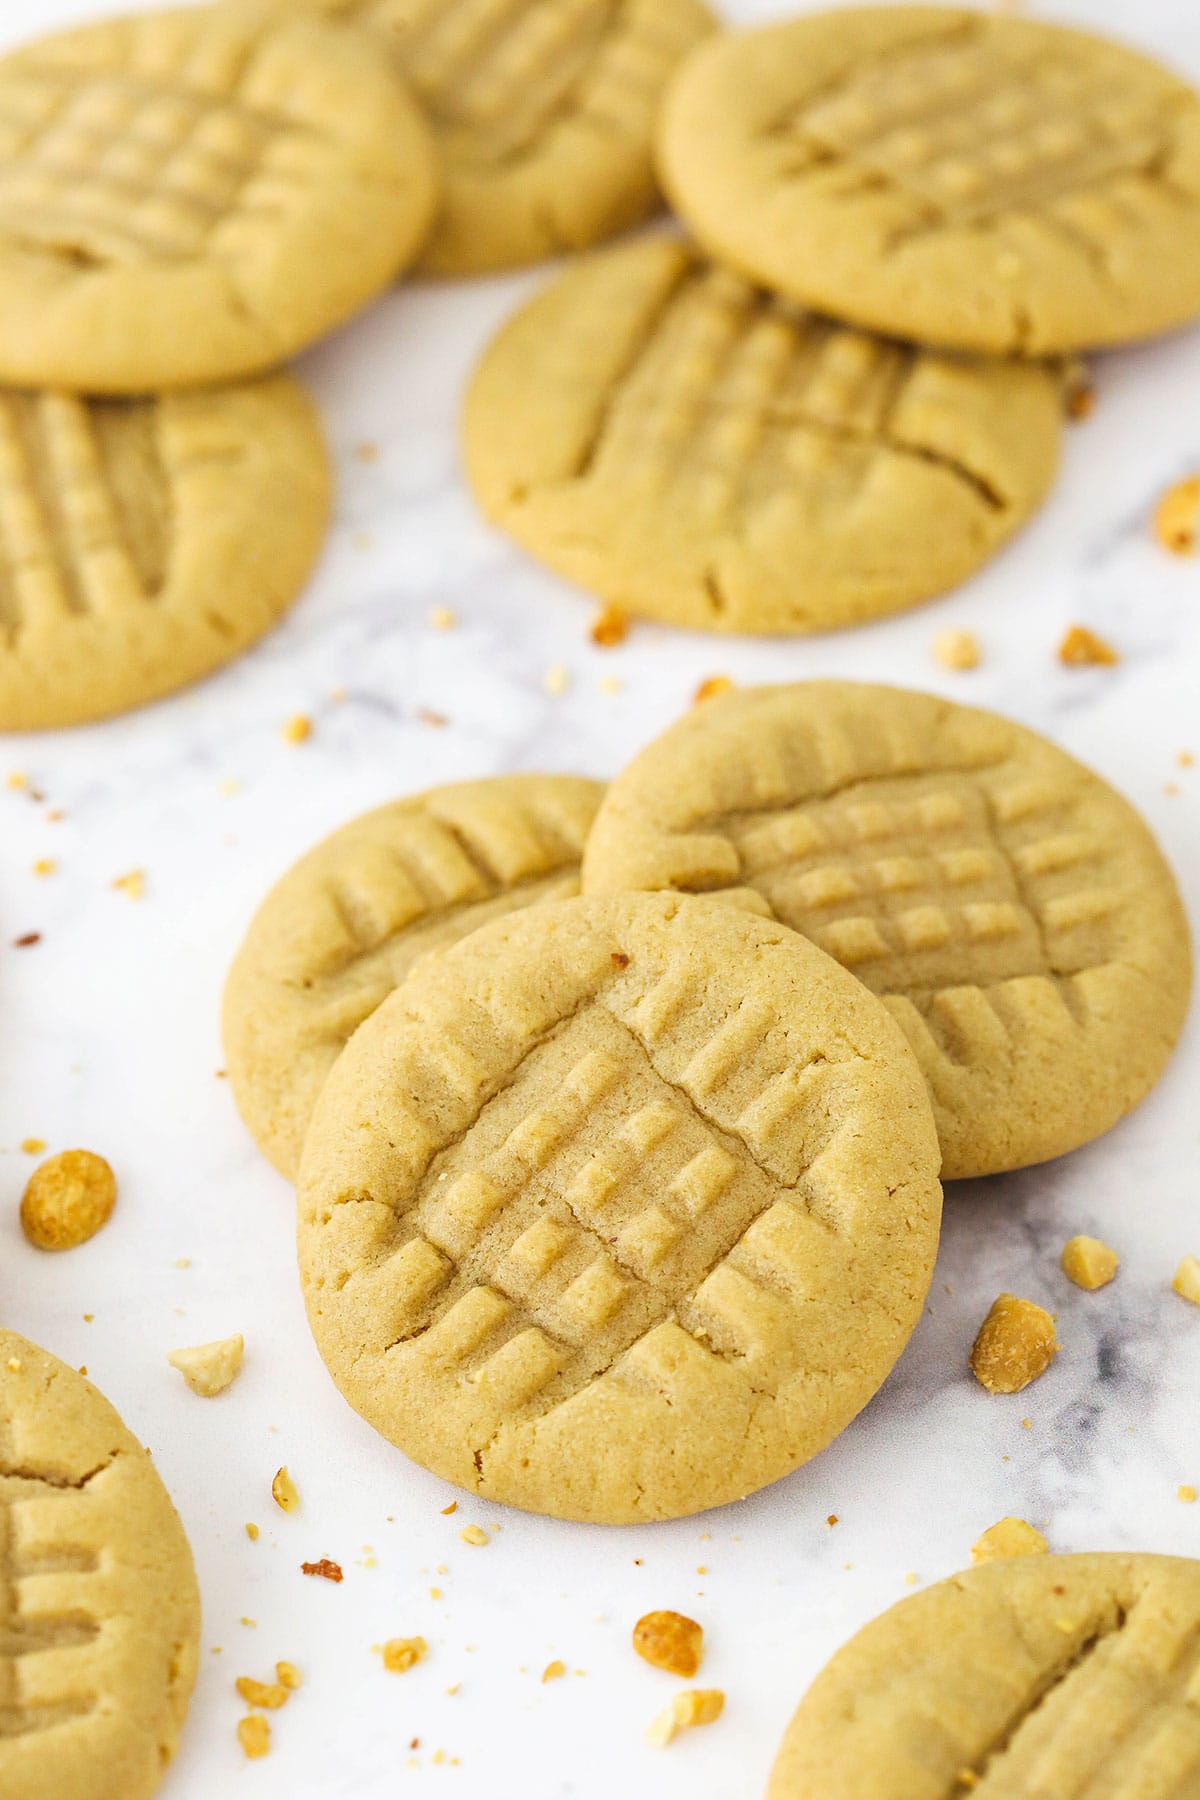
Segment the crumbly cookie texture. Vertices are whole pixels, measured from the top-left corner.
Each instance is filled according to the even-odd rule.
[[[1053,480],[1063,426],[1059,383],[1040,365],[948,358],[807,314],[677,240],[655,237],[623,245],[574,263],[514,315],[486,349],[467,392],[463,429],[465,471],[484,514],[548,566],[623,610],[718,632],[795,634],[859,623],[943,593],[980,566],[1034,512]]]
[[[316,413],[296,382],[277,374],[244,384],[130,401],[77,398],[53,392],[0,389],[0,476],[8,501],[5,530],[10,552],[0,567],[0,730],[29,730],[87,722],[144,704],[220,668],[272,627],[299,593],[323,541],[330,503],[330,470]],[[116,884],[137,899],[144,877],[136,871]],[[3,285],[3,178],[0,174],[0,291]]]
[[[580,777],[517,775],[444,786],[379,808],[342,828],[304,857],[272,890],[251,925],[227,981],[223,1010],[224,1051],[234,1099],[257,1142],[281,1174],[293,1179],[316,1097],[348,1037],[394,989],[418,960],[514,909],[576,894],[584,843],[604,791],[601,784]]]
[[[972,1547],[971,1556],[973,1564],[994,1560],[1048,1552],[1048,1543],[1043,1534],[1024,1520],[1009,1515],[984,1531]]]
[[[698,0],[422,0],[270,0],[270,10],[294,17],[300,8],[373,29],[426,112],[444,168],[444,197],[434,231],[420,261],[424,271],[442,275],[465,275],[510,268],[597,243],[645,219],[661,203],[653,165],[653,133],[663,92],[677,66],[715,27],[714,15]]]
[[[1086,1235],[1075,1235],[1064,1245],[1061,1255],[1061,1266],[1070,1280],[1082,1289],[1095,1290],[1105,1285],[1115,1277],[1119,1264],[1118,1254],[1100,1240]]]
[[[299,1246],[304,1293],[318,1346],[343,1394],[385,1437],[460,1487],[537,1512],[610,1523],[680,1516],[748,1493],[801,1464],[846,1425],[876,1390],[915,1325],[930,1276],[940,1212],[936,1136],[916,1061],[884,1009],[839,966],[787,928],[708,900],[635,895],[547,904],[507,916],[418,966],[351,1041],[321,1094],[306,1143],[299,1190]]]
[[[1008,1293],[1001,1293],[994,1302],[978,1333],[970,1355],[970,1366],[980,1384],[993,1393],[1011,1394],[1022,1390],[1047,1370],[1058,1347],[1053,1316],[1035,1303]]]
[[[0,112],[7,121],[0,180],[0,381],[93,393],[147,393],[259,374],[334,327],[385,287],[418,250],[432,222],[437,198],[437,158],[424,120],[387,63],[363,36],[310,18],[261,16],[252,5],[162,11],[88,24],[22,46],[0,59]]]
[[[1102,1133],[1134,1106],[1158,1078],[1183,1024],[1191,980],[1190,934],[1174,879],[1145,823],[1116,791],[1043,738],[995,714],[892,687],[820,681],[723,693],[691,710],[630,763],[609,789],[589,839],[584,866],[584,892],[666,888],[726,894],[790,924],[840,960],[886,1003],[910,1040],[927,1078],[949,1177],[991,1174],[1058,1156]]]
[[[0,1792],[17,1800],[96,1800],[99,1795],[144,1800],[157,1789],[177,1744],[196,1672],[200,1613],[191,1554],[178,1517],[146,1452],[99,1393],[82,1376],[12,1332],[0,1330],[0,1616],[4,1621],[5,1684],[0,1711]]]
[[[669,90],[660,128],[660,172],[679,213],[711,252],[806,305],[915,341],[969,350],[1040,355],[1120,342],[1172,328],[1200,314],[1200,95],[1154,61],[1102,37],[1029,19],[919,4],[830,10],[718,39],[694,56]]]
[[[768,1800],[807,1800],[817,1795],[846,1800],[925,1800],[982,1792],[997,1800],[1081,1800],[1097,1794],[1171,1800],[1185,1792],[1194,1761],[1193,1651],[1200,1624],[1200,1562],[1149,1555],[1026,1555],[970,1569],[907,1598],[867,1625],[836,1654],[808,1691],[787,1732],[768,1786]]]
[[[117,1199],[117,1182],[109,1162],[94,1152],[77,1149],[58,1153],[39,1165],[28,1180],[20,1205],[20,1222],[26,1239],[36,1248],[50,1252],[75,1248],[90,1240],[110,1219]]]

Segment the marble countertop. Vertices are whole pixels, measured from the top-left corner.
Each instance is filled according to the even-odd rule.
[[[862,631],[788,643],[719,640],[640,624],[618,650],[591,646],[589,601],[543,573],[478,521],[457,470],[455,416],[463,380],[487,335],[541,276],[396,290],[301,365],[323,411],[341,473],[337,522],[315,581],[280,630],[216,679],[121,721],[0,744],[0,886],[4,944],[36,930],[39,944],[3,951],[0,998],[0,1317],[93,1376],[151,1448],[194,1543],[205,1607],[201,1680],[164,1800],[204,1800],[232,1791],[262,1800],[340,1800],[436,1788],[476,1800],[597,1800],[618,1791],[670,1800],[756,1800],[783,1728],[808,1679],[858,1625],[909,1590],[963,1566],[980,1531],[1008,1512],[1038,1523],[1056,1550],[1133,1548],[1200,1555],[1200,1508],[1178,1503],[1177,1484],[1200,1481],[1200,1315],[1169,1290],[1175,1263],[1200,1247],[1197,1017],[1156,1093],[1102,1142],[1042,1169],[953,1188],[928,1312],[893,1377],[859,1421],[808,1467],[751,1500],[700,1518],[652,1528],[586,1529],[464,1500],[390,1449],[339,1400],[310,1343],[294,1274],[290,1192],[250,1144],[219,1074],[218,1001],[224,972],[254,905],[299,852],[356,812],[435,782],[519,768],[608,774],[680,712],[701,678],[722,672],[741,682],[835,673],[928,688],[1016,715],[1097,768],[1146,812],[1200,917],[1200,769],[1177,766],[1180,750],[1200,751],[1200,562],[1170,559],[1153,541],[1148,515],[1165,485],[1200,466],[1200,330],[1096,361],[1096,413],[1070,431],[1059,489],[1015,545],[954,596]],[[28,1138],[103,1151],[121,1181],[115,1219],[87,1248],[53,1259],[27,1248],[16,1223]],[[706,1625],[705,1682],[727,1692],[723,1721],[656,1752],[642,1734],[675,1687],[631,1655],[629,1628],[650,1607],[678,1607]],[[970,1377],[965,1359],[981,1316],[1002,1287],[1054,1309],[1063,1349],[1050,1372],[1021,1397],[991,1398]],[[278,1657],[300,1664],[306,1684],[274,1724],[270,1758],[247,1765],[236,1741],[235,1675],[266,1677]],[[195,1401],[164,1361],[167,1350],[240,1330],[247,1339],[245,1372],[220,1401]],[[1200,17],[1192,0],[1142,0],[1135,26],[1143,42],[1200,80]],[[1122,1254],[1117,1282],[1093,1296],[1070,1287],[1057,1266],[1062,1241],[1080,1230],[1101,1235]],[[102,11],[99,0],[4,0],[0,42]],[[1073,622],[1091,625],[1121,649],[1116,669],[1063,669],[1054,646]],[[978,633],[986,659],[974,674],[946,674],[931,659],[933,634],[952,624]],[[432,1645],[429,1661],[402,1678],[383,1674],[371,1644],[419,1632]],[[1129,21],[1117,0],[1061,0],[1056,15],[1117,30]],[[286,1462],[303,1500],[290,1517],[271,1504],[270,1477]],[[345,1565],[341,1587],[301,1578],[298,1563],[326,1555]],[[772,0],[727,0],[730,16],[750,20],[786,10]],[[315,721],[308,743],[288,745],[280,728],[296,712]],[[458,1541],[465,1522],[497,1528],[483,1551]],[[146,873],[140,902],[111,884],[132,868]],[[457,630],[431,629],[435,606],[454,609]],[[539,1674],[553,1657],[572,1672],[546,1687]],[[545,690],[552,665],[570,672],[565,693]],[[28,772],[30,792],[3,786],[10,771]]]

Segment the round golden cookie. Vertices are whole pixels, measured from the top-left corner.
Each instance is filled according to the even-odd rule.
[[[919,1072],[902,1036],[879,1003],[830,959],[782,926],[706,900],[634,895],[540,905],[495,922],[420,966],[354,1037],[323,1088],[304,1149],[299,1204],[299,1264],[312,1329],[337,1386],[360,1413],[411,1457],[462,1488],[536,1512],[606,1524],[676,1517],[741,1497],[797,1468],[844,1428],[881,1385],[917,1321],[932,1269],[940,1215],[937,1139]]]
[[[347,1040],[426,953],[439,950],[493,919],[536,902],[577,895],[584,842],[604,791],[602,784],[572,776],[512,775],[443,786],[378,808],[340,829],[302,858],[274,887],[254,918],[227,980],[223,1008],[223,1034],[227,1068],[237,1106],[260,1147],[282,1175],[294,1180],[316,1098]]]
[[[1155,62],[1103,37],[1034,20],[937,6],[891,5],[820,12],[718,40],[692,57],[669,91],[659,129],[659,173],[679,212],[708,249],[767,286],[847,320],[931,344],[981,351],[1042,354],[1116,343],[1172,328],[1200,314],[1200,95]]]
[[[1195,1795],[1200,1767],[1200,1724],[1195,1705],[1195,1647],[1200,1628],[1200,1561],[1155,1554],[1031,1555],[978,1566],[906,1598],[869,1623],[837,1653],[813,1683],[788,1728],[767,1789],[769,1800],[1026,1800],[1179,1800]]]
[[[1183,1024],[1192,972],[1188,928],[1174,879],[1145,822],[1107,784],[1046,740],[1000,716],[911,691],[845,682],[819,681],[734,691],[700,704],[642,752],[609,789],[589,842],[584,868],[585,893],[654,888],[727,893],[805,933],[882,998],[910,1041],[928,1081],[948,1178],[994,1173],[1049,1159],[1100,1135],[1135,1105],[1158,1078]]]
[[[146,1452],[88,1380],[11,1331],[0,1330],[0,1792],[11,1800],[143,1800],[157,1789],[176,1748],[196,1674],[201,1611],[191,1553],[178,1516]]]
[[[630,611],[686,626],[743,633],[801,633],[862,622],[929,598],[965,579],[1013,534],[1046,495],[1056,468],[1063,413],[1058,380],[1041,366],[949,359],[816,318],[756,288],[679,241],[658,238],[619,247],[575,264],[516,314],[486,350],[468,392],[463,426],[467,475],[484,514],[552,569]]]
[[[145,392],[227,379],[268,369],[337,325],[383,289],[417,252],[432,222],[437,198],[436,158],[428,129],[389,65],[360,34],[318,21],[259,18],[248,9],[203,7],[93,23],[39,40],[0,57],[0,380],[97,392]]]
[[[443,210],[420,263],[430,274],[465,275],[507,269],[594,244],[641,221],[660,205],[651,148],[662,91],[680,61],[715,27],[712,13],[700,0],[302,0],[309,9],[376,29],[425,110],[446,170]],[[296,13],[298,0],[268,0],[272,8]]]
[[[0,389],[0,731],[75,724],[111,715],[153,700],[220,667],[269,630],[296,597],[321,547],[329,510],[330,475],[316,413],[297,383],[280,374],[238,386],[133,400],[89,399],[52,392]]]

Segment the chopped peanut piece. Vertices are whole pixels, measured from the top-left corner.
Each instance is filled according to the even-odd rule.
[[[933,653],[936,661],[949,670],[964,671],[976,668],[981,660],[981,649],[978,638],[971,632],[960,629],[947,629],[938,633],[934,640]]]
[[[1161,545],[1173,554],[1182,556],[1195,554],[1200,523],[1200,475],[1193,475],[1173,485],[1161,498],[1156,509],[1154,522],[1156,535]]]
[[[247,1677],[243,1676],[236,1679],[235,1686],[238,1693],[248,1705],[273,1711],[283,1706],[288,1698],[288,1689],[281,1684],[268,1685]]]
[[[1172,1287],[1177,1294],[1194,1304],[1200,1305],[1200,1263],[1194,1255],[1187,1255],[1179,1263],[1172,1282]]]
[[[296,1691],[302,1684],[302,1676],[300,1671],[293,1663],[279,1660],[276,1664],[276,1676],[279,1684],[290,1691]]]
[[[286,1466],[282,1466],[277,1471],[272,1481],[271,1488],[272,1496],[279,1507],[286,1512],[296,1512],[300,1505],[299,1494]]]
[[[543,1684],[565,1677],[566,1671],[565,1664],[560,1660],[556,1659],[548,1663],[542,1674],[541,1679]]]
[[[228,1338],[170,1352],[167,1358],[169,1364],[181,1373],[192,1392],[203,1397],[213,1397],[228,1388],[242,1367],[245,1341],[240,1333]]]
[[[252,1543],[258,1541],[260,1535],[260,1531],[258,1525],[252,1522],[247,1522],[245,1526],[246,1535]]]
[[[633,1649],[647,1662],[655,1667],[688,1679],[695,1675],[700,1665],[703,1642],[703,1629],[697,1622],[674,1611],[663,1610],[648,1613],[638,1620],[632,1632]]]
[[[1119,654],[1113,646],[1088,628],[1080,625],[1071,625],[1059,645],[1058,656],[1061,663],[1070,666],[1110,666],[1119,663]]]
[[[1047,1538],[1025,1521],[1014,1517],[1005,1517],[984,1532],[972,1547],[971,1553],[972,1563],[976,1563],[1048,1552]]]
[[[476,1524],[472,1524],[465,1527],[459,1534],[461,1541],[469,1545],[477,1547],[485,1547],[489,1541],[487,1536],[481,1527]]]
[[[22,1140],[20,1147],[23,1152],[30,1155],[39,1155],[44,1152],[47,1146],[44,1140],[34,1137],[28,1137]]]
[[[343,1570],[338,1563],[328,1558],[322,1558],[316,1561],[302,1562],[300,1571],[307,1576],[319,1577],[330,1581],[336,1584],[341,1583],[344,1578]]]
[[[116,1178],[109,1164],[101,1156],[86,1150],[67,1150],[48,1159],[35,1170],[26,1187],[20,1206],[20,1218],[25,1237],[35,1247],[50,1252],[78,1247],[93,1237],[110,1218],[117,1198]]]
[[[146,877],[143,870],[135,869],[115,879],[111,885],[114,890],[125,893],[132,900],[139,901],[144,897]]]
[[[1083,1289],[1093,1291],[1105,1285],[1113,1279],[1119,1265],[1119,1258],[1116,1252],[1096,1238],[1077,1234],[1066,1243],[1061,1254],[1061,1267],[1070,1280]]]
[[[688,1690],[676,1695],[671,1705],[653,1721],[647,1733],[648,1741],[656,1747],[662,1747],[670,1743],[680,1731],[715,1721],[721,1716],[724,1706],[724,1692],[715,1690]]]
[[[732,689],[734,683],[730,677],[722,675],[715,675],[707,678],[700,682],[693,694],[693,704],[697,704],[717,696]]]
[[[285,742],[294,745],[302,744],[312,735],[313,725],[309,716],[297,714],[290,717],[283,726],[281,734]]]
[[[990,1392],[1010,1394],[1020,1391],[1045,1372],[1058,1348],[1053,1317],[1040,1306],[1008,1293],[1002,1293],[993,1304],[977,1336],[970,1355],[970,1365],[979,1382]]]
[[[604,606],[593,619],[589,634],[593,643],[602,648],[617,647],[625,641],[629,632],[629,621],[627,615],[618,607],[610,604]]]
[[[422,1636],[413,1638],[397,1638],[389,1640],[382,1647],[383,1666],[388,1672],[405,1673],[428,1655],[428,1644]]]
[[[267,1755],[270,1747],[270,1727],[266,1719],[260,1714],[250,1714],[239,1722],[237,1729],[237,1736],[247,1759],[258,1759]]]
[[[1181,1502],[1190,1504],[1195,1503],[1198,1497],[1197,1488],[1191,1484],[1181,1484],[1177,1490],[1177,1499]]]

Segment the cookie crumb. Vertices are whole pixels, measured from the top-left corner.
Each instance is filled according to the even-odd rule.
[[[561,1660],[555,1659],[546,1665],[541,1677],[541,1683],[545,1684],[564,1677],[566,1673],[566,1666]]]
[[[1058,646],[1058,660],[1066,666],[1110,666],[1118,664],[1120,660],[1118,651],[1103,638],[1085,626],[1071,625]]]
[[[1181,1502],[1189,1504],[1197,1502],[1198,1495],[1197,1488],[1191,1484],[1181,1484],[1177,1489],[1177,1499]]]
[[[459,1535],[462,1542],[475,1547],[482,1547],[487,1545],[489,1541],[487,1536],[481,1527],[476,1524],[471,1524],[463,1528]]]
[[[121,892],[134,901],[139,901],[144,897],[146,879],[144,871],[140,869],[134,869],[115,879],[111,884],[113,890]]]
[[[661,1670],[689,1679],[695,1675],[701,1663],[703,1644],[703,1630],[698,1622],[671,1609],[648,1612],[638,1620],[632,1632],[632,1647],[644,1661]]]
[[[458,1502],[455,1500],[450,1502],[447,1506],[441,1509],[442,1516],[448,1516],[454,1514],[458,1508]]]
[[[611,696],[618,694],[623,690],[623,684],[619,677],[607,675],[599,678],[596,683],[597,689],[600,693]]]
[[[13,771],[6,777],[6,785],[10,790],[19,791],[26,789],[29,783],[29,778],[27,773],[23,771]]]
[[[990,1392],[1008,1394],[1020,1391],[1045,1372],[1058,1348],[1053,1317],[1039,1305],[1005,1292],[995,1300],[979,1331],[970,1354],[970,1366],[979,1382]]]
[[[1064,1272],[1074,1284],[1088,1291],[1093,1291],[1107,1284],[1115,1277],[1119,1264],[1118,1254],[1098,1239],[1084,1235],[1075,1235],[1064,1245],[1061,1255],[1061,1265]]]
[[[313,730],[312,720],[305,714],[295,714],[288,719],[281,729],[281,734],[285,742],[294,745],[299,745],[311,737]]]
[[[933,645],[934,658],[944,668],[957,671],[967,671],[979,666],[982,654],[979,641],[975,634],[962,629],[946,629],[936,635]]]
[[[381,1650],[383,1666],[388,1672],[399,1673],[406,1672],[428,1656],[428,1646],[425,1639],[419,1636],[411,1638],[394,1638],[384,1643]]]
[[[655,1747],[665,1747],[683,1730],[713,1722],[722,1715],[725,1697],[722,1690],[687,1690],[675,1696],[671,1705],[653,1721],[647,1733],[648,1741]]]
[[[290,1513],[299,1511],[300,1497],[295,1484],[286,1466],[281,1466],[277,1471],[271,1483],[272,1497],[281,1510]]]
[[[993,1560],[1013,1558],[1048,1552],[1048,1541],[1036,1528],[1019,1518],[1009,1516],[1002,1519],[982,1533],[971,1549],[971,1562],[976,1564]]]
[[[418,708],[417,715],[418,722],[432,728],[439,729],[447,727],[449,723],[449,719],[447,715],[426,707]]]
[[[692,696],[692,705],[698,704],[731,690],[734,684],[730,677],[723,675],[715,675],[706,678],[699,683]]]
[[[170,1352],[167,1357],[169,1364],[179,1372],[192,1392],[203,1397],[212,1397],[226,1390],[236,1377],[242,1365],[245,1341],[240,1333],[228,1338]]]
[[[554,664],[544,674],[542,685],[545,692],[552,696],[561,696],[567,692],[571,683],[571,678],[569,672],[563,664]]]
[[[28,1242],[38,1249],[52,1252],[78,1247],[92,1238],[111,1217],[118,1193],[113,1170],[104,1158],[87,1150],[67,1150],[48,1159],[34,1171],[26,1187],[20,1205],[20,1222]]]
[[[32,865],[32,874],[36,877],[47,877],[53,875],[58,870],[58,862],[52,858],[38,858]]]
[[[42,934],[37,931],[30,931],[19,936],[13,940],[13,948],[33,947],[42,941]]]
[[[438,606],[431,609],[428,615],[428,623],[431,628],[442,631],[449,631],[455,629],[458,623],[457,616],[453,610],[445,606]]]
[[[1172,1281],[1172,1287],[1177,1294],[1194,1304],[1200,1305],[1200,1263],[1194,1255],[1186,1255],[1179,1264]]]
[[[268,1722],[259,1712],[247,1716],[240,1721],[237,1727],[237,1736],[245,1755],[249,1759],[257,1759],[267,1756],[270,1746],[270,1727]]]
[[[250,1706],[268,1710],[275,1710],[283,1706],[288,1698],[288,1689],[281,1684],[265,1684],[245,1676],[239,1676],[235,1682],[236,1690],[243,1700]]]
[[[621,645],[628,637],[630,626],[628,616],[617,606],[609,604],[602,607],[593,619],[589,633],[592,642],[600,648],[612,648]]]
[[[1192,475],[1175,484],[1164,493],[1157,504],[1154,517],[1154,529],[1159,543],[1172,554],[1179,556],[1190,556],[1196,553],[1198,528],[1200,524],[1200,475]]]
[[[276,1666],[276,1674],[277,1680],[281,1686],[290,1691],[296,1691],[302,1684],[302,1674],[296,1665],[288,1661],[277,1661]]]
[[[257,1542],[260,1536],[260,1529],[257,1524],[250,1522],[245,1523],[245,1531],[248,1538],[251,1542]]]
[[[910,1571],[905,1574],[904,1579],[905,1585],[911,1587],[916,1586],[918,1581],[918,1575],[914,1572]]]
[[[322,1578],[337,1584],[344,1579],[342,1568],[339,1564],[326,1557],[313,1562],[302,1562],[301,1571],[304,1575]]]
[[[40,1155],[46,1148],[46,1142],[40,1138],[28,1137],[22,1140],[20,1147],[25,1154],[34,1155]]]

